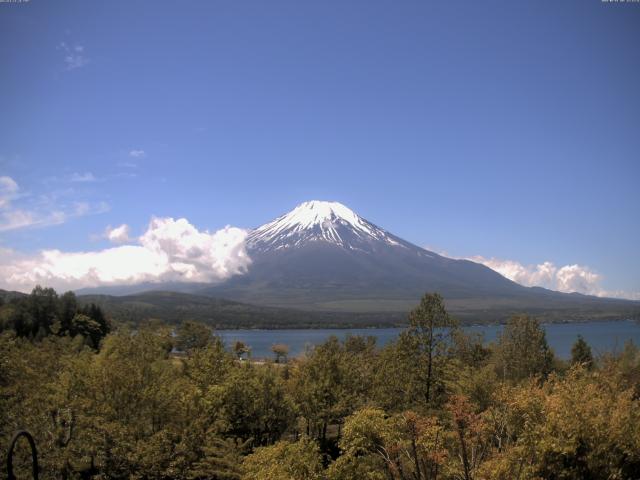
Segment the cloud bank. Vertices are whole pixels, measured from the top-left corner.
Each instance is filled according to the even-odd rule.
[[[138,238],[136,244],[118,246],[97,251],[81,252],[63,252],[59,250],[44,250],[35,255],[27,256],[8,250],[0,251],[6,260],[0,261],[0,288],[28,291],[38,284],[50,286],[60,290],[111,285],[133,284],[147,282],[219,282],[233,275],[244,273],[251,262],[245,248],[246,230],[228,226],[215,232],[199,231],[185,219],[153,218],[144,234]],[[128,233],[128,226],[122,225],[110,231],[115,233],[115,238],[124,238]]]
[[[575,264],[558,267],[554,263],[547,261],[534,265],[525,265],[517,261],[492,258],[487,258],[480,256],[474,256],[467,259],[484,265],[494,270],[507,278],[525,286],[537,286],[568,293],[575,292],[594,296],[634,299],[640,299],[640,292],[611,291],[603,289],[601,285],[602,276],[594,271],[589,267]]]

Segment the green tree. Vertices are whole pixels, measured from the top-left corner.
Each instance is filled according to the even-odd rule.
[[[237,438],[243,441],[251,441],[252,445],[266,445],[279,439],[293,421],[293,406],[286,392],[286,387],[279,367],[267,365],[253,365],[247,362],[241,365],[235,364],[217,388],[208,390],[204,401],[212,406],[218,430],[226,437]]]
[[[103,336],[102,329],[100,328],[100,324],[90,317],[84,314],[76,313],[72,319],[69,330],[69,334],[72,336],[81,335],[85,340],[86,344],[92,348],[97,349]]]
[[[28,308],[33,320],[33,334],[40,328],[44,329],[48,333],[50,333],[50,328],[57,317],[58,296],[54,289],[50,288],[44,288],[38,285],[32,291],[28,299]]]
[[[354,478],[372,480],[385,480],[389,477],[393,478],[391,473],[394,465],[389,447],[389,439],[394,437],[392,421],[382,409],[366,407],[355,412],[345,419],[342,435],[339,441],[340,455],[330,466],[328,470],[328,477],[332,480],[349,480]]]
[[[384,405],[396,409],[406,408],[419,403],[427,405],[443,398],[447,369],[455,354],[454,341],[458,326],[457,322],[447,313],[441,296],[436,293],[427,293],[422,298],[420,303],[409,315],[409,327],[399,336],[398,340],[383,350],[378,370],[377,391]]]
[[[36,286],[28,297],[14,297],[10,303],[0,308],[0,330],[13,329],[18,336],[25,337],[39,341],[52,334],[60,336],[68,335],[73,336],[82,335],[92,347],[97,348],[101,339],[110,332],[110,323],[98,305],[92,304],[80,308],[74,292],[67,292],[60,297],[52,288]],[[82,325],[74,325],[74,317],[80,313],[94,322],[88,327],[86,318],[81,320]],[[83,332],[78,332],[73,328],[81,328]]]
[[[592,352],[590,347],[581,335],[578,335],[576,342],[573,345],[571,351],[571,363],[584,365],[586,369],[591,369],[593,365],[593,359]]]
[[[203,479],[222,480],[240,480],[242,475],[242,464],[245,454],[247,453],[249,441],[245,441],[229,438],[224,438],[214,433],[207,436],[205,442],[202,446],[202,456],[194,465],[189,474],[189,478],[201,480]]]
[[[212,343],[201,349],[194,350],[189,357],[182,360],[183,371],[187,379],[197,388],[202,396],[209,390],[215,390],[215,387],[223,383],[234,367],[234,362],[233,357],[224,347],[222,340],[218,337],[214,337]]]
[[[338,422],[357,407],[355,392],[351,387],[353,383],[350,376],[352,372],[344,349],[337,337],[332,336],[323,344],[317,346],[307,353],[307,357],[298,363],[293,370],[291,380],[293,393],[299,412],[306,422],[306,433],[321,440],[323,447],[327,438],[327,430],[330,424]]]
[[[213,333],[210,327],[197,322],[186,320],[178,328],[176,334],[175,345],[178,350],[186,352],[190,352],[193,350],[204,348],[212,342],[213,338]]]
[[[60,323],[58,333],[59,335],[69,334],[72,328],[72,322],[74,317],[78,312],[79,308],[76,296],[74,293],[69,291],[65,293],[59,298],[58,319]]]
[[[515,315],[509,320],[499,338],[497,348],[497,365],[499,375],[504,379],[517,381],[534,376],[546,376],[551,372],[553,363],[553,354],[547,343],[545,332],[536,319],[526,315]]]
[[[102,310],[98,305],[92,303],[85,306],[81,312],[86,315],[93,319],[99,326],[100,332],[103,337],[108,334],[111,330],[111,326],[109,321]]]

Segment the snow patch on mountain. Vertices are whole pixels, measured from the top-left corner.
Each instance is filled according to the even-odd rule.
[[[251,248],[263,251],[281,249],[299,246],[308,242],[326,242],[353,250],[361,250],[368,251],[371,243],[376,241],[395,246],[404,246],[387,232],[362,218],[346,206],[338,202],[319,201],[315,200],[302,203],[291,211],[260,227],[250,232],[247,238],[247,245]]]

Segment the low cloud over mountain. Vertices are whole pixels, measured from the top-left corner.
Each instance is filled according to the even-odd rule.
[[[640,292],[611,291],[603,289],[601,285],[602,276],[594,271],[590,267],[576,264],[558,267],[553,262],[547,261],[534,265],[526,265],[517,261],[494,258],[486,258],[482,256],[474,256],[467,259],[485,265],[511,280],[525,286],[537,286],[568,293],[575,292],[590,295],[619,298],[640,299]]]
[[[1,250],[3,260],[0,264],[0,287],[28,291],[37,283],[61,289],[73,289],[109,285],[134,284],[144,282],[218,282],[245,271],[250,263],[245,247],[246,230],[229,226],[214,232],[200,231],[185,219],[153,218],[146,231],[135,243],[91,252],[65,252],[55,249],[42,251],[34,255],[23,255],[8,249]]]

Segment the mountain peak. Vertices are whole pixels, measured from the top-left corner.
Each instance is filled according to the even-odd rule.
[[[329,221],[333,221],[341,219],[351,224],[358,224],[360,217],[353,211],[344,205],[338,202],[311,200],[300,204],[291,211],[285,215],[290,222],[299,224],[302,228],[308,228]]]
[[[364,244],[369,244],[374,241],[382,241],[387,244],[400,245],[393,236],[361,217],[348,207],[338,202],[312,200],[300,204],[291,211],[252,231],[248,237],[248,244],[250,248],[261,250],[277,250],[299,246],[309,242],[322,242],[329,243],[353,250],[371,250]]]

